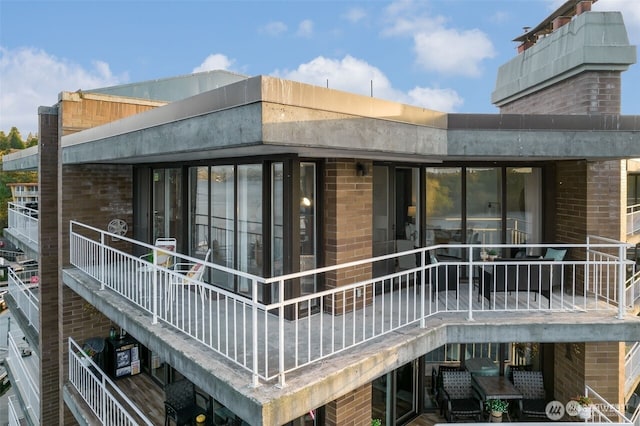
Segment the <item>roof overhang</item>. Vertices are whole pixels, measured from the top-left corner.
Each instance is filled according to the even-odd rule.
[[[344,157],[394,161],[435,162],[485,159],[530,161],[572,159],[619,159],[640,157],[640,116],[572,116],[448,114],[388,101],[260,75],[107,124],[62,137],[62,164],[136,164],[203,160],[245,156],[295,154],[306,157],[336,158]],[[37,167],[37,152],[31,149],[4,157],[5,170],[22,170]]]

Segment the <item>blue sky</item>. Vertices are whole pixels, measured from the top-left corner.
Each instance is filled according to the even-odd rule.
[[[240,1],[123,1],[116,0],[34,1],[0,0],[0,129],[6,132],[16,125],[24,137],[37,131],[37,106],[56,104],[58,93],[187,74],[212,69],[225,69],[247,75],[271,75],[368,95],[373,83],[373,96],[449,112],[497,113],[490,101],[498,67],[516,55],[516,43],[510,41],[522,33],[524,26],[534,26],[549,15],[564,0],[456,0],[340,1],[336,0]],[[598,0],[593,10],[622,10],[632,45],[640,45],[640,0]],[[623,76],[622,113],[640,115],[640,65],[634,65]]]

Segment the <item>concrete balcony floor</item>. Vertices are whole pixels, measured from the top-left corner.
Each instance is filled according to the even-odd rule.
[[[282,399],[291,405],[281,409],[288,410],[301,402],[297,398],[307,398],[308,409],[318,407],[336,397],[331,389],[350,387],[354,389],[422,355],[447,343],[599,341],[637,341],[640,319],[628,313],[622,320],[617,318],[617,307],[596,299],[576,297],[572,300],[575,309],[552,311],[543,308],[550,302],[537,294],[541,309],[537,310],[528,309],[503,311],[488,309],[486,298],[477,297],[477,290],[469,293],[468,283],[462,283],[457,298],[450,292],[441,292],[433,302],[451,310],[426,317],[423,326],[415,322],[288,372],[286,376],[286,387],[280,388],[274,381],[262,382],[256,387],[251,386],[251,374],[220,354],[162,321],[152,325],[150,314],[109,289],[100,290],[98,283],[79,270],[73,268],[64,270],[64,283],[99,309],[115,322],[122,325],[143,344],[158,353],[165,359],[175,360],[184,375],[205,391],[226,405],[225,394],[242,389],[244,399],[241,405],[251,406],[246,413],[237,413],[243,418],[257,418],[265,404],[277,408]],[[266,324],[260,323],[260,328],[268,333],[259,337],[259,345],[278,346],[278,316],[270,314]],[[285,350],[305,353],[309,349],[304,341],[297,341],[298,348],[292,346],[296,340],[292,333],[296,331],[296,321],[287,320],[284,329]],[[220,321],[220,317],[201,312],[189,318],[182,318],[196,327],[215,321]],[[226,323],[244,324],[246,319],[232,309],[224,312]],[[567,306],[566,293],[554,292],[551,296],[551,306]],[[229,337],[223,344],[242,354],[242,342]],[[515,295],[506,293],[495,293],[492,299],[499,306]],[[323,312],[325,332],[329,333],[334,326],[330,320],[332,315]],[[474,306],[473,318],[469,319],[469,313],[459,306]],[[188,304],[200,300],[200,295],[192,294]],[[354,312],[339,317],[348,322]],[[414,306],[409,299],[403,301],[403,306]],[[269,365],[278,366],[277,360],[271,359]],[[297,322],[304,323],[307,319],[302,317]],[[344,383],[345,377],[349,378],[348,386]]]

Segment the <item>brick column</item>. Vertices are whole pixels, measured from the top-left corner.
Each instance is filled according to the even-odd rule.
[[[372,391],[372,384],[369,383],[332,401],[325,406],[325,424],[328,426],[336,425],[337,426],[367,426],[371,424],[371,417],[372,411],[371,407]]]
[[[64,381],[60,374],[62,363],[62,349],[61,330],[62,326],[61,297],[61,281],[59,264],[60,242],[59,237],[60,233],[58,196],[59,190],[60,156],[58,126],[58,109],[42,107],[39,110],[39,173],[38,177],[39,191],[39,258],[40,293],[39,330],[40,366],[40,424],[62,424],[62,395],[60,390]]]
[[[325,185],[324,192],[325,208],[324,212],[325,230],[326,265],[333,265],[372,257],[372,195],[373,182],[371,161],[336,159],[329,159],[325,168]],[[339,270],[333,273],[327,274],[326,281],[327,288],[335,288],[371,278],[371,265],[367,264],[359,267]],[[353,294],[348,294],[345,300],[340,298],[334,302],[328,299],[325,305],[327,310],[338,314],[352,309],[354,301]],[[357,163],[361,163],[367,171],[364,175],[358,172]]]

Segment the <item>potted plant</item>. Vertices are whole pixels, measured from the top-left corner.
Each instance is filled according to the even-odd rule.
[[[486,401],[485,402],[485,407],[490,414],[490,422],[502,422],[502,414],[508,411],[508,402],[500,399],[491,399]]]
[[[486,251],[488,252],[487,253],[489,261],[494,261],[497,256],[498,253],[497,252],[495,249],[490,249]]]
[[[592,403],[591,399],[587,396],[580,395],[571,399],[577,402],[578,406],[577,413],[578,417],[584,420],[590,419],[592,415]]]

